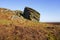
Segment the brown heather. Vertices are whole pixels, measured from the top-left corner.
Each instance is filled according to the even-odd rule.
[[[0,8],[0,40],[60,40],[60,24],[58,25],[57,26],[58,22],[57,24],[51,23],[45,23],[39,22],[35,20],[35,21],[30,20],[25,18],[19,14],[17,16],[16,11],[12,11],[8,9],[2,8]],[[18,13],[20,13],[19,11]],[[1,12],[1,10],[2,10],[2,11]],[[22,13],[22,12],[21,11],[21,13]],[[20,16],[19,17],[19,15],[20,15]],[[32,17],[31,16],[31,18],[32,18]],[[37,17],[37,19],[38,19],[38,18]]]

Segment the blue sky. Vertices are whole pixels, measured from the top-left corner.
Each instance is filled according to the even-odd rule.
[[[40,21],[43,22],[60,22],[60,0],[0,0],[0,9],[1,7],[4,8],[8,8],[14,10],[18,10],[16,9],[21,10],[23,11],[25,6],[30,7],[36,10],[41,14]]]

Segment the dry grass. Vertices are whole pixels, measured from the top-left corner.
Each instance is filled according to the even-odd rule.
[[[23,18],[24,17],[20,17],[14,14],[12,14],[14,13],[9,11],[7,12],[2,12],[4,13],[0,12],[0,40],[60,40],[60,25],[55,25],[43,23],[38,22],[34,22]]]

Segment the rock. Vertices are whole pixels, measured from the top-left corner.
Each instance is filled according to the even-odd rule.
[[[22,16],[22,14],[23,12],[19,10],[15,10],[16,15],[20,16],[18,17]]]
[[[0,13],[7,14],[8,14],[9,17],[9,13],[11,16],[11,14],[15,15],[19,17],[24,17],[22,18],[32,21],[34,21],[37,22],[35,21],[39,22],[40,14],[41,13],[39,13],[33,9],[28,7],[25,7],[24,12],[19,10],[12,10],[4,8],[0,8]]]
[[[25,7],[23,14],[23,16],[27,19],[34,21],[39,21],[40,17],[40,13],[39,13],[35,10],[31,8],[27,7]]]

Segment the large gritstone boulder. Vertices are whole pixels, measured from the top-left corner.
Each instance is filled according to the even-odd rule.
[[[28,7],[25,7],[23,15],[25,18],[33,21],[39,21],[40,17],[40,13],[39,13],[33,9]]]

